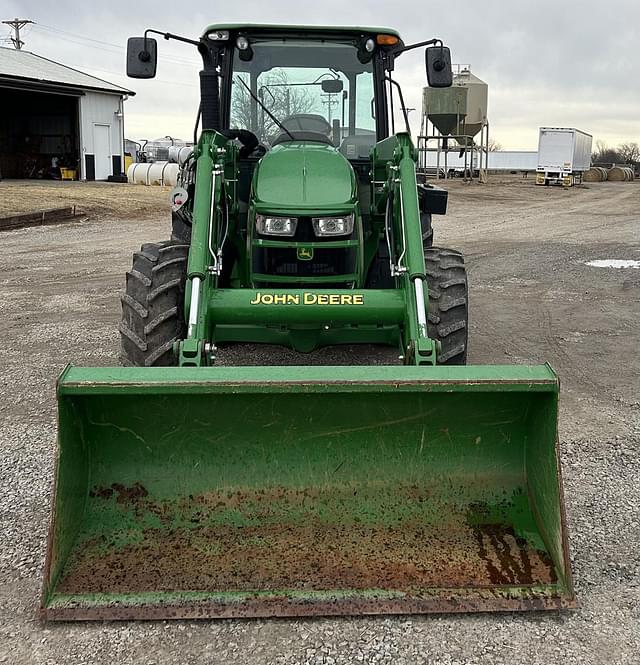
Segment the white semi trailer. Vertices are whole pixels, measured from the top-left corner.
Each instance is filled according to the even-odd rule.
[[[538,160],[536,183],[540,185],[559,184],[568,187],[580,182],[585,171],[590,168],[591,162],[592,136],[579,130],[572,128],[541,127],[539,135]]]

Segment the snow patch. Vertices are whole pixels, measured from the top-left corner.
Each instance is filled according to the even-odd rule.
[[[604,259],[602,260],[595,260],[586,262],[586,265],[601,268],[607,268],[622,269],[627,268],[640,269],[640,261],[638,260]]]

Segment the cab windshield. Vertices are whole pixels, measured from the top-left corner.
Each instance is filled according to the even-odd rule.
[[[267,149],[279,143],[294,140],[306,140],[332,144],[340,149],[347,158],[366,158],[375,141],[374,92],[373,63],[360,63],[356,46],[351,43],[331,43],[308,40],[281,39],[270,41],[252,41],[250,52],[235,50],[231,102],[230,124],[233,129],[250,129]]]

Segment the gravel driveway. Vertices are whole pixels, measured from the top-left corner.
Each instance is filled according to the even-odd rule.
[[[162,239],[168,232],[166,190],[103,184],[2,182],[3,200],[20,201],[19,211],[76,204],[87,213],[87,221],[1,233],[0,328],[5,344],[0,350],[2,414],[0,476],[0,663],[221,663],[395,664],[547,663],[633,664],[640,660],[640,269],[590,267],[586,262],[601,259],[640,260],[640,183],[600,183],[565,191],[514,178],[494,178],[487,186],[452,183],[450,215],[435,222],[436,243],[464,249],[470,273],[472,310],[471,359],[473,363],[550,362],[562,379],[560,433],[571,551],[580,609],[564,613],[196,622],[40,624],[36,618],[45,547],[55,446],[55,378],[67,362],[97,366],[117,364],[119,295],[132,250],[145,241]],[[311,362],[348,362],[352,349],[316,353]],[[265,351],[234,349],[225,360],[259,362]],[[272,364],[300,361],[284,350],[270,354]]]

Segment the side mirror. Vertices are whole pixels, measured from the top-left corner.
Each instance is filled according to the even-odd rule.
[[[340,79],[326,79],[321,81],[321,88],[324,93],[340,93],[343,89],[343,81]]]
[[[127,43],[127,76],[132,78],[147,79],[155,77],[157,64],[157,43],[155,39],[142,37],[130,37]]]
[[[439,88],[450,87],[453,82],[450,48],[442,46],[434,46],[426,49],[425,55],[427,79],[430,87]]]

